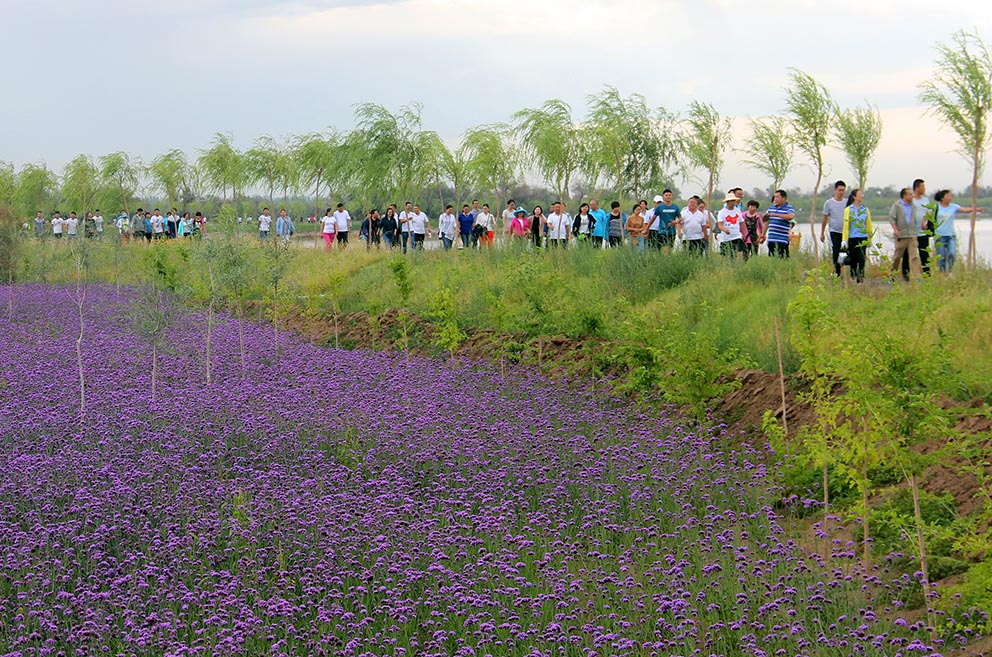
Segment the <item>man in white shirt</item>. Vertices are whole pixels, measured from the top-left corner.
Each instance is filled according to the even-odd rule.
[[[66,236],[72,239],[78,235],[78,219],[75,212],[70,212],[70,216],[64,221]]]
[[[93,221],[96,233],[97,239],[102,241],[102,236],[104,228],[104,217],[103,217],[100,209],[96,209],[94,214]]]
[[[413,208],[412,216],[408,221],[413,242],[413,248],[417,250],[423,250],[425,240],[429,232],[429,221],[427,215],[422,212],[419,205],[414,205]]]
[[[60,212],[56,211],[53,216],[51,223],[54,237],[60,239],[63,237],[65,221],[61,216]]]
[[[563,209],[561,203],[552,203],[551,212],[546,218],[545,223],[547,230],[548,245],[555,248],[565,245],[570,237],[571,227],[571,223]]]
[[[689,200],[686,208],[682,210],[677,225],[683,241],[689,253],[700,255],[705,254],[709,227],[709,213],[701,209],[700,205],[701,201],[698,196],[693,196]]]
[[[339,248],[346,248],[348,243],[348,235],[352,219],[350,214],[344,207],[344,203],[337,203],[336,210],[333,214],[336,224],[336,238]]]
[[[402,252],[406,255],[411,233],[411,222],[414,215],[411,202],[405,202],[404,211],[400,212],[398,216],[398,220],[400,227],[400,232],[402,244]]]
[[[151,220],[152,230],[154,239],[162,239],[165,232],[165,218],[160,214],[160,210],[156,208],[153,213]]]
[[[270,232],[272,220],[269,208],[265,207],[258,219],[259,227],[259,235],[260,239],[264,239],[268,238]]]

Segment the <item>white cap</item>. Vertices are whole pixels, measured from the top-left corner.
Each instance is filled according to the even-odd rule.
[[[660,195],[656,195],[654,198],[654,202],[657,203],[663,202],[663,197]]]

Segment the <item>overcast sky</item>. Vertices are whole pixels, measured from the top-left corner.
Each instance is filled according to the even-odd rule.
[[[712,102],[721,113],[734,116],[738,146],[748,131],[748,119],[782,111],[788,66],[800,68],[826,84],[843,106],[870,102],[880,107],[886,127],[869,184],[905,186],[915,177],[926,177],[932,190],[944,186],[959,189],[971,182],[969,168],[954,152],[954,136],[925,114],[917,100],[918,84],[931,73],[935,45],[960,28],[975,29],[992,42],[992,4],[977,0],[792,0],[787,3],[769,0],[398,0],[377,2],[357,0],[0,0],[3,100],[0,104],[0,159],[16,163],[44,161],[56,171],[77,153],[101,154],[121,149],[148,159],[175,146],[195,155],[217,131],[230,131],[243,148],[260,135],[285,136],[336,127],[351,129],[354,104],[372,100],[394,109],[413,100],[424,103],[424,123],[453,145],[468,126],[508,119],[513,112],[558,96],[583,116],[587,96],[609,83],[625,94],[642,93],[650,104],[681,112],[692,99]],[[765,187],[769,182],[739,164],[740,154],[730,154],[721,186]],[[841,153],[828,153],[828,178],[852,177]],[[816,175],[804,166],[788,177],[787,186],[811,187]]]

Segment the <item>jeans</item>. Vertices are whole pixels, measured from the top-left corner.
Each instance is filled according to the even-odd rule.
[[[471,237],[471,233],[458,233],[463,247],[465,248],[469,248],[470,244]]]
[[[402,253],[407,254],[408,243],[410,234],[409,232],[401,232],[402,249]]]
[[[382,234],[382,238],[388,248],[391,249],[395,246],[396,238],[395,233],[387,232]]]
[[[444,250],[447,251],[451,249],[453,244],[453,239],[443,236],[442,235],[441,240]]]
[[[956,258],[957,251],[956,244],[956,236],[936,236],[936,252],[939,257],[939,270],[942,272],[950,272],[953,268]]]

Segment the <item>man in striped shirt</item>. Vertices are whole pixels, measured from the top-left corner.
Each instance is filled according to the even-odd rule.
[[[783,190],[778,190],[774,192],[772,204],[767,211],[765,217],[765,229],[760,239],[761,243],[767,241],[769,255],[773,257],[777,256],[787,258],[789,257],[789,245],[792,223],[795,217],[795,209],[787,200],[787,193]]]

